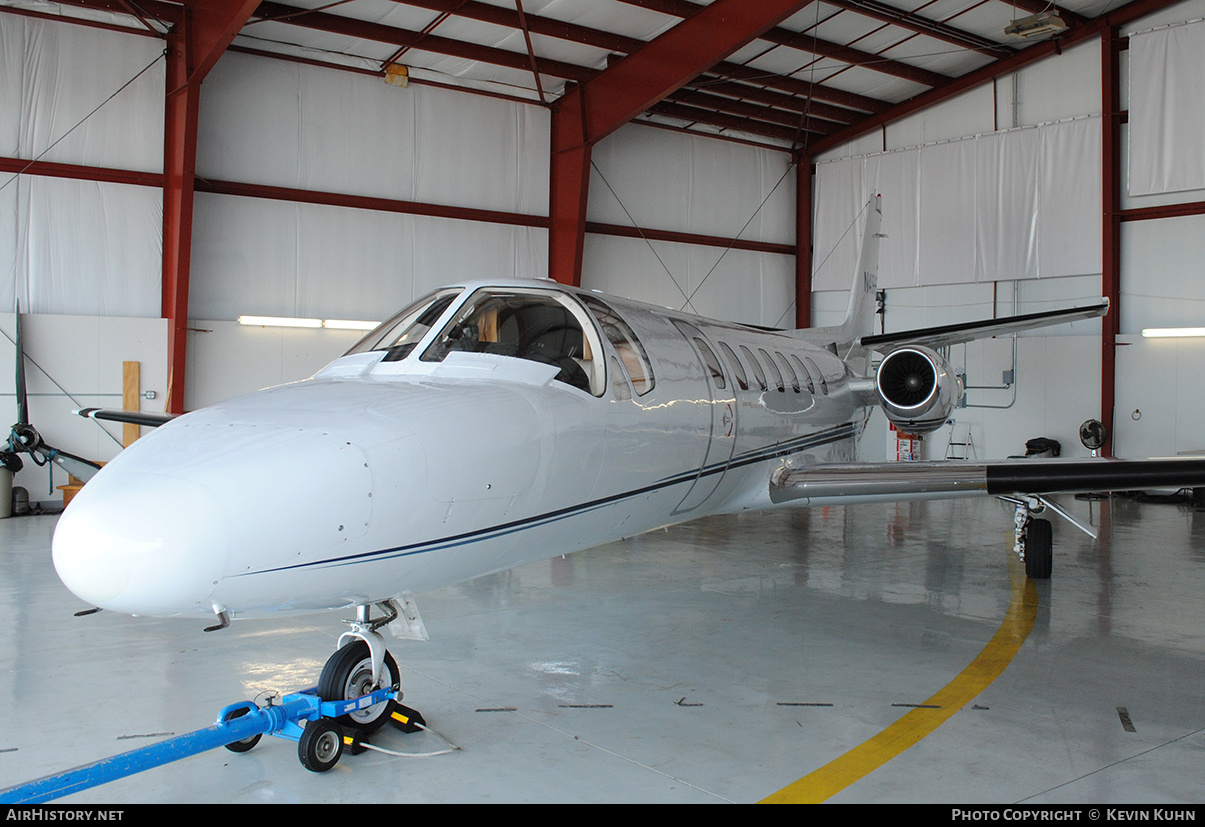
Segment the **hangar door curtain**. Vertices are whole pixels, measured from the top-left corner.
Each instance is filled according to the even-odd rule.
[[[1205,189],[1205,145],[1200,138],[1205,131],[1205,67],[1200,57],[1205,51],[1205,21],[1196,21],[1132,34],[1130,40],[1129,194],[1138,195]]]
[[[814,290],[847,290],[864,221],[863,208],[872,194],[882,194],[883,238],[880,249],[880,286],[887,288],[1093,274],[1101,272],[1101,136],[1099,115],[906,149],[818,164],[814,240]]]

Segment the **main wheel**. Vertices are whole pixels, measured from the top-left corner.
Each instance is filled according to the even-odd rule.
[[[298,742],[298,752],[300,761],[307,770],[318,773],[325,772],[333,768],[342,755],[344,743],[341,728],[332,719],[321,718],[306,723]]]
[[[263,733],[258,733],[245,739],[226,744],[225,748],[233,752],[240,753],[249,751],[259,743]],[[223,721],[229,721],[242,717],[250,713],[250,709],[246,707],[242,707],[225,714]]]
[[[1050,579],[1052,571],[1052,530],[1051,523],[1044,519],[1032,519],[1026,530],[1025,551],[1025,561],[1026,575],[1033,579]]]
[[[321,674],[318,684],[318,694],[324,701],[347,700],[363,696],[379,688],[372,683],[372,662],[369,647],[363,640],[358,640],[337,651],[327,662]],[[388,720],[389,702],[385,701],[363,709],[354,711],[335,719],[342,725],[356,728],[366,733],[375,731]],[[392,654],[385,652],[381,678],[383,686],[397,686],[399,682],[399,671]]]

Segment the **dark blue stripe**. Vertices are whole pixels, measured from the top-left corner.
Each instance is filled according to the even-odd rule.
[[[795,453],[854,437],[854,426],[848,423],[837,427],[790,440],[743,454],[731,460],[663,479],[651,485],[504,524],[448,537],[392,548],[233,575],[239,577],[308,567],[339,565],[413,555],[498,537],[583,514],[620,501],[667,488],[728,470]]]

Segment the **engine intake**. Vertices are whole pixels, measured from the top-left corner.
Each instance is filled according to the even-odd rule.
[[[889,421],[899,429],[909,433],[929,433],[944,424],[962,397],[963,390],[961,382],[944,358],[930,348],[922,346],[905,346],[892,351],[883,359],[876,373],[875,386],[881,404]]]

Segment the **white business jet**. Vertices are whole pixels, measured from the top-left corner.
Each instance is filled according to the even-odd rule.
[[[1050,524],[1033,516],[1053,491],[1205,484],[1205,462],[1198,460],[857,464],[855,447],[871,406],[882,405],[889,420],[905,432],[929,432],[944,424],[963,393],[958,379],[937,348],[978,337],[1103,315],[1108,304],[906,333],[869,336],[874,309],[879,211],[873,201],[846,320],[839,328],[773,331],[717,321],[542,281],[463,283],[426,296],[386,322],[308,380],[260,391],[177,417],[124,451],[89,482],[59,520],[53,543],[54,564],[68,589],[95,606],[141,616],[218,616],[217,630],[238,619],[356,607],[357,615],[318,683],[325,700],[359,697],[380,684],[398,684],[398,669],[378,629],[409,611],[406,596],[707,515],[782,507],[975,495],[1004,495],[1017,503],[1017,546],[1032,577],[1050,576]],[[383,703],[352,721],[367,730],[383,722]]]

